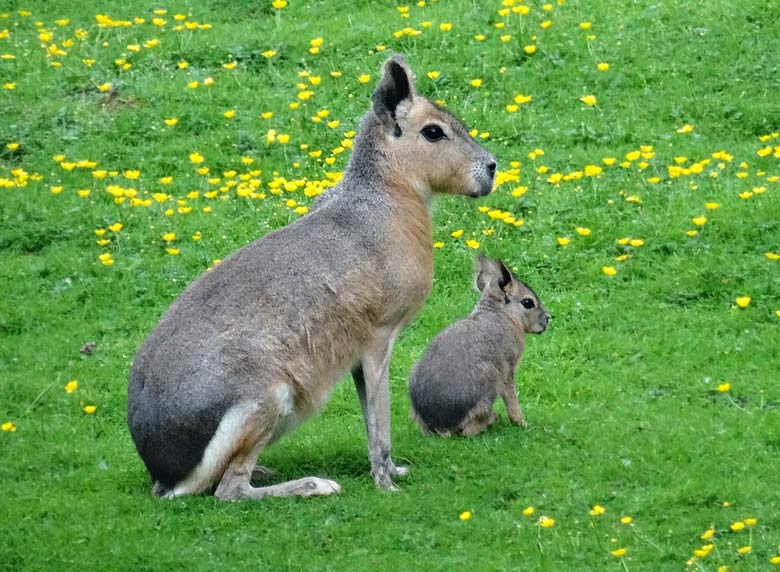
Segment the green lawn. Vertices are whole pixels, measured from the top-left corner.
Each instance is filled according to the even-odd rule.
[[[292,0],[282,9],[263,2],[105,2],[13,1],[0,6],[0,493],[0,567],[5,570],[362,570],[727,571],[780,570],[780,385],[780,122],[780,15],[772,0],[690,2],[650,1],[430,1],[407,4]],[[169,304],[187,283],[238,247],[301,216],[317,194],[333,184],[346,164],[359,117],[368,110],[384,59],[402,52],[416,73],[418,90],[456,113],[499,161],[499,183],[488,198],[442,197],[434,210],[435,283],[424,309],[396,343],[391,370],[394,457],[412,468],[396,495],[377,490],[370,477],[363,423],[352,382],[340,384],[322,414],[262,455],[279,480],[315,475],[339,481],[341,496],[227,504],[210,497],[155,500],[125,424],[127,378],[133,355]],[[479,252],[504,259],[534,288],[554,317],[546,334],[531,337],[516,378],[529,428],[511,427],[500,405],[498,423],[475,439],[423,437],[408,417],[407,374],[438,330],[470,312],[478,296],[472,285],[473,257]]]

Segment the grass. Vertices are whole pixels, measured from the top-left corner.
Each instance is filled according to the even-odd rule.
[[[264,3],[104,2],[99,12],[131,26],[98,26],[92,2],[11,2],[0,16],[0,57],[0,101],[0,423],[1,562],[7,570],[307,569],[642,570],[772,570],[780,548],[777,472],[780,437],[778,370],[780,366],[780,262],[765,253],[780,253],[778,63],[777,13],[770,1],[692,3],[602,2],[528,3],[529,14],[498,15],[502,3],[458,0],[409,4],[408,19],[392,3],[297,1],[280,10]],[[419,92],[446,103],[499,159],[500,185],[485,199],[442,198],[435,208],[436,275],[432,296],[396,345],[391,370],[394,457],[412,466],[399,494],[380,493],[370,480],[362,418],[351,382],[340,384],[323,413],[262,456],[280,480],[314,474],[336,479],[345,489],[339,497],[226,504],[209,497],[154,500],[125,425],[126,379],[134,353],[172,299],[198,274],[243,244],[302,215],[295,211],[332,182],[348,161],[349,133],[366,110],[384,58],[402,51],[417,74]],[[477,240],[483,252],[506,259],[538,293],[555,318],[547,334],[531,339],[517,379],[529,429],[510,427],[502,409],[496,426],[475,439],[423,438],[407,417],[406,377],[436,331],[469,312],[477,297],[470,284],[473,254],[465,240]],[[556,521],[548,529],[538,525],[542,514]],[[317,124],[310,118],[326,108],[330,114]],[[517,94],[533,96],[529,103],[513,104]],[[619,244],[622,238],[642,239],[643,245]],[[88,342],[96,343],[91,356],[79,351]],[[595,95],[595,107],[579,101]]]

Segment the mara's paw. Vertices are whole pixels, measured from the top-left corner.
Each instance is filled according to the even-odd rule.
[[[301,497],[302,496],[327,496],[340,493],[341,491],[341,486],[335,481],[317,477],[310,477],[303,480]]]
[[[409,468],[406,466],[402,466],[394,465],[393,470],[393,472],[394,476],[399,477],[406,477],[409,473]]]
[[[527,421],[522,417],[518,417],[520,418],[511,418],[510,420],[512,424],[525,428],[529,426],[528,425]]]
[[[391,464],[372,470],[372,476],[378,488],[392,492],[397,492],[399,489],[393,484],[393,478],[397,473],[398,468]]]

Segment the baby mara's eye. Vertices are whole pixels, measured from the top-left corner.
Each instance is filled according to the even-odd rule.
[[[535,303],[533,299],[529,298],[523,298],[520,303],[527,309],[531,309],[535,307]]]
[[[430,142],[437,142],[443,139],[446,139],[447,137],[441,127],[435,124],[430,124],[422,127],[421,134]]]

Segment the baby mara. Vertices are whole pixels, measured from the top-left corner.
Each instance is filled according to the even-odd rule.
[[[430,344],[422,360],[415,365],[410,376],[410,394],[413,419],[417,421],[425,434],[434,432],[446,437],[455,432],[469,437],[478,434],[496,420],[493,405],[498,395],[503,398],[511,423],[523,426],[527,425],[518,402],[515,380],[515,371],[524,351],[525,333],[543,333],[547,327],[550,316],[535,294],[527,285],[513,277],[503,262],[480,256],[477,261],[476,287],[482,293],[476,307],[469,317],[452,324],[439,333]]]
[[[496,166],[494,158],[475,142],[457,119],[415,91],[414,75],[400,56],[384,62],[383,76],[372,97],[372,109],[363,117],[342,182],[323,196],[308,215],[245,246],[193,282],[170,307],[135,356],[128,387],[128,425],[135,445],[152,479],[153,494],[167,498],[210,491],[225,500],[336,494],[341,488],[333,481],[312,476],[261,488],[250,484],[260,452],[323,407],[334,385],[351,371],[365,420],[371,473],[378,488],[394,489],[393,478],[407,472],[391,460],[388,368],[396,335],[420,310],[432,286],[433,252],[429,205],[433,192],[481,197],[491,192]]]

